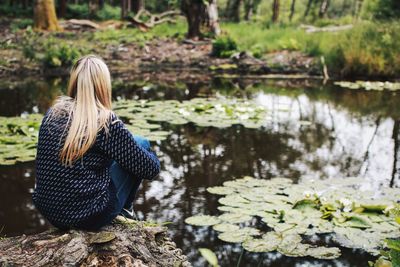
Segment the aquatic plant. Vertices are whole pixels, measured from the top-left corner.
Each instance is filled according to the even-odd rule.
[[[151,122],[165,122],[176,125],[185,124],[190,122],[202,127],[209,127],[226,128],[236,124],[240,124],[247,128],[260,128],[265,122],[266,109],[252,101],[239,99],[195,98],[193,99],[180,102],[175,100],[157,101],[153,101],[139,100],[141,101],[127,100],[119,101],[115,102],[114,109],[119,116],[128,120],[130,125],[134,127],[138,124],[140,128],[155,127]]]
[[[36,154],[36,146],[39,127],[43,115],[35,114],[25,115],[19,117],[0,117],[0,165],[10,165],[20,162],[33,160]]]
[[[303,256],[309,256],[321,259],[332,259],[340,256],[340,249],[336,247],[317,246],[306,243],[302,236],[310,236],[322,234],[331,234],[334,240],[344,247],[362,249],[376,256],[384,244],[384,239],[400,237],[399,226],[394,222],[392,211],[395,204],[400,195],[400,189],[388,188],[383,188],[379,195],[376,191],[361,190],[362,180],[357,178],[348,178],[325,180],[312,180],[294,184],[291,179],[283,178],[275,178],[268,180],[257,179],[247,176],[240,179],[225,182],[222,186],[211,187],[206,190],[210,193],[222,196],[218,201],[221,205],[217,209],[224,212],[221,216],[198,215],[185,219],[186,223],[199,226],[209,226],[213,224],[213,229],[220,232],[218,238],[226,242],[241,243],[244,249],[251,252],[263,252],[278,251],[284,255],[296,257]],[[254,221],[253,217],[259,217],[268,227],[269,231],[263,232],[256,228],[247,226],[242,228],[244,222]]]
[[[342,81],[341,81],[333,83],[341,87],[351,89],[356,89],[375,90],[379,91],[386,90],[395,91],[400,90],[400,83],[385,81],[387,82],[373,81],[358,81],[354,82]]]
[[[250,101],[235,99],[203,99],[198,98],[181,102],[173,100],[162,101],[130,100],[125,100],[114,102],[114,109],[118,116],[124,120],[127,128],[134,134],[143,136],[151,141],[160,141],[165,139],[170,135],[170,131],[163,131],[160,123],[164,122],[177,125],[191,122],[201,127],[213,127],[224,128],[229,127],[235,124],[241,124],[245,127],[250,128],[258,128],[262,126],[265,121],[266,109]],[[19,117],[0,117],[0,165],[10,165],[20,162],[24,162],[34,160],[36,153],[36,146],[39,127],[43,116],[39,114],[32,114]]]

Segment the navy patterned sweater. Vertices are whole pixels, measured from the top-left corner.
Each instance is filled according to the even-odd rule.
[[[64,143],[66,135],[65,127],[68,123],[68,117],[63,115],[46,122],[49,112],[47,112],[40,127],[36,161],[36,182],[33,197],[34,204],[45,217],[54,225],[67,228],[84,225],[110,212],[116,200],[115,190],[109,172],[109,168],[113,160],[135,177],[140,177],[144,179],[153,179],[160,171],[160,163],[154,153],[147,150],[138,145],[129,131],[125,128],[123,123],[114,114],[110,120],[109,131],[107,135],[104,130],[98,132],[94,145],[87,151],[83,157],[75,162],[72,167],[63,166],[58,155]]]

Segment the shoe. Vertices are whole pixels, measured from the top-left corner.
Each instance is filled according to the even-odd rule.
[[[134,208],[129,209],[123,208],[121,212],[120,211],[120,215],[125,216],[123,217],[130,219],[139,221],[138,220],[138,218],[136,214],[133,209]]]

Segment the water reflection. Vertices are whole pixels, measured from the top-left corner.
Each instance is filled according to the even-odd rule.
[[[209,228],[192,227],[184,224],[184,218],[200,213],[217,214],[217,197],[206,192],[206,188],[240,176],[249,175],[262,179],[278,176],[290,177],[295,181],[312,177],[320,179],[353,176],[365,177],[365,186],[377,189],[381,186],[398,186],[400,161],[399,145],[400,97],[394,93],[378,92],[352,91],[330,87],[316,88],[290,88],[258,82],[222,80],[215,80],[210,83],[205,82],[182,84],[171,87],[166,85],[132,81],[123,82],[116,79],[114,83],[114,98],[185,99],[201,96],[230,95],[253,99],[268,108],[269,114],[263,129],[257,130],[234,126],[226,129],[208,128],[198,128],[191,124],[180,126],[163,125],[174,132],[168,139],[155,145],[164,167],[160,180],[145,183],[139,194],[136,207],[140,218],[162,222],[171,222],[170,228],[173,239],[189,256],[195,266],[203,266],[204,262],[196,249],[206,247],[216,251],[223,266],[255,266],[366,266],[370,256],[362,252],[343,248],[343,257],[334,261],[325,261],[308,258],[296,259],[285,257],[278,253],[256,254],[243,252],[240,246],[227,244],[218,240],[216,232]],[[41,231],[49,226],[33,208],[30,198],[34,176],[34,163],[27,163],[0,168],[0,177],[3,185],[0,189],[0,223],[4,225],[3,234],[12,235]],[[31,112],[36,106],[40,113],[45,111],[54,97],[62,91],[65,81],[37,81],[11,89],[0,89],[0,115],[17,115],[23,112]],[[250,224],[263,225],[255,220]]]

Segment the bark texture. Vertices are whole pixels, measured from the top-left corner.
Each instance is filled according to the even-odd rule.
[[[221,31],[219,24],[217,0],[208,0],[209,3],[207,7],[208,21],[208,25],[210,28],[212,33],[217,36],[220,35]]]
[[[36,30],[57,31],[63,29],[59,26],[58,22],[55,9],[54,2],[53,0],[36,0],[35,2],[34,13],[34,29]]]
[[[140,10],[144,9],[144,0],[133,0],[132,3],[132,10],[135,14],[139,12]]]
[[[99,9],[100,5],[99,4],[99,0],[89,0],[88,2],[88,6],[89,14],[92,18],[93,17]]]
[[[100,232],[92,232],[72,230],[69,231],[51,230],[35,235],[6,238],[0,241],[0,266],[118,266],[151,267],[156,266],[187,267],[191,266],[186,257],[167,236],[166,227],[156,226],[146,226],[146,222],[138,222],[122,218],[118,218],[113,224],[105,227]]]
[[[226,10],[226,14],[227,18],[233,21],[238,22],[240,21],[240,10],[241,0],[228,0]]]
[[[296,0],[292,0],[291,5],[289,19],[289,21],[292,21],[293,17],[295,13]]]
[[[319,12],[319,16],[320,18],[324,18],[326,15],[330,4],[330,0],[322,0],[320,6]]]
[[[274,23],[278,22],[279,18],[280,6],[280,0],[273,0],[273,4],[272,9],[273,7],[273,13],[272,20]]]
[[[181,9],[187,20],[188,24],[188,30],[187,37],[190,39],[200,38],[201,36],[201,32],[200,28],[204,21],[205,17],[206,8],[203,2],[204,1],[196,0],[182,0],[181,3]]]

